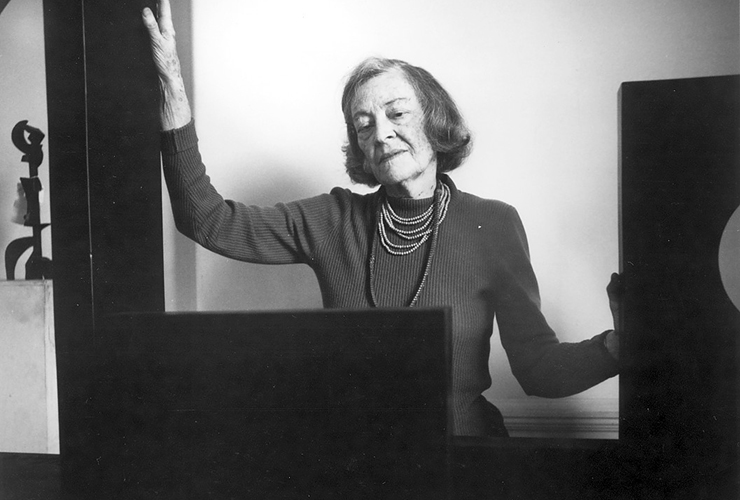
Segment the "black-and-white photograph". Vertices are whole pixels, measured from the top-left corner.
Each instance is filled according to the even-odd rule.
[[[0,240],[5,264],[0,286],[0,494],[4,498],[287,498],[510,499],[569,498],[734,499],[739,495],[740,371],[740,4],[735,0],[519,1],[512,0],[251,2],[228,0],[0,0]]]

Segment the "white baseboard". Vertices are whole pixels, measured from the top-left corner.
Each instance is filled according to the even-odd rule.
[[[493,402],[503,413],[507,428],[512,437],[561,438],[600,439],[619,439],[619,399],[584,399],[568,398],[551,400],[532,397],[520,399],[497,400]]]

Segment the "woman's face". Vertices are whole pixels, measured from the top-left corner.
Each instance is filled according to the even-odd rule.
[[[393,196],[419,198],[432,196],[436,185],[436,154],[432,149],[424,131],[423,116],[421,105],[413,88],[399,70],[393,70],[375,77],[364,84],[358,89],[351,106],[353,124],[355,128],[359,145],[366,159],[365,168],[373,173],[380,184],[384,185],[389,195]]]

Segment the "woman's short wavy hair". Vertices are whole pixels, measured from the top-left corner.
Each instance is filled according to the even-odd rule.
[[[443,173],[451,171],[460,166],[471,151],[471,135],[455,103],[449,94],[429,72],[422,68],[413,66],[400,60],[373,57],[363,61],[352,71],[344,88],[341,104],[346,125],[348,142],[343,148],[347,173],[353,182],[373,187],[379,184],[375,176],[364,168],[365,158],[358,141],[352,118],[352,103],[360,87],[365,83],[375,77],[393,70],[400,70],[414,89],[423,111],[423,121],[425,134],[437,156],[437,171]]]

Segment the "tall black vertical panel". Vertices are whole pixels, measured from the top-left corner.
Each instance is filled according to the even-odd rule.
[[[159,153],[159,121],[157,107],[159,94],[147,36],[141,21],[142,0],[85,2],[87,90],[88,167],[94,316],[96,320],[111,313],[135,311],[164,311],[161,177]]]
[[[60,441],[65,488],[71,498],[80,498],[95,471],[84,464],[83,451],[89,439],[90,370],[94,361],[92,350],[101,319],[111,313],[137,311],[160,311],[164,308],[160,169],[158,142],[157,82],[140,13],[145,0],[44,0],[44,11],[49,129],[50,199],[53,234],[55,325],[59,389]]]
[[[738,338],[740,334],[740,312],[725,293],[718,263],[719,245],[725,225],[740,203],[740,77],[729,76],[646,82],[624,83],[621,89],[621,202],[620,221],[621,263],[625,286],[623,309],[623,371],[621,377],[621,438],[628,461],[620,465],[647,491],[662,494],[664,498],[737,498],[738,378]]]

